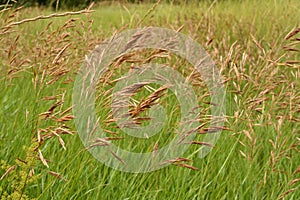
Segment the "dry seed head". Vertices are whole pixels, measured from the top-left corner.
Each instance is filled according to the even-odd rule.
[[[14,170],[16,166],[14,165],[10,167],[9,167],[6,172],[2,175],[0,179],[1,181],[10,173]]]
[[[191,165],[190,165],[183,163],[174,163],[174,165],[181,167],[187,168],[193,170],[198,171],[199,169],[198,168]]]
[[[43,165],[47,167],[48,169],[49,167],[49,166],[45,158],[44,158],[40,149],[38,149],[39,157],[40,160],[42,161]]]
[[[300,27],[296,28],[290,31],[285,37],[286,40],[288,40],[300,32]]]

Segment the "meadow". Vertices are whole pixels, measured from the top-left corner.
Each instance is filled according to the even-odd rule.
[[[241,1],[229,0],[227,1],[207,1],[173,4],[163,2],[135,4],[123,3],[100,3],[81,11],[55,11],[44,7],[19,8],[0,6],[0,158],[1,162],[0,175],[0,199],[182,199],[299,199],[300,193],[300,30],[300,0],[249,0]],[[93,157],[82,143],[75,127],[72,100],[74,82],[79,69],[84,61],[85,55],[89,55],[97,45],[116,34],[129,29],[142,28],[147,26],[168,28],[187,35],[200,44],[212,58],[224,78],[224,84],[226,92],[226,119],[219,139],[210,153],[201,159],[196,155],[201,143],[192,144],[181,160],[171,161],[170,165],[157,171],[145,173],[128,173],[116,170],[105,165]],[[117,79],[134,65],[152,62],[168,64],[189,79],[196,93],[199,107],[203,108],[203,115],[209,116],[209,94],[202,81],[193,71],[189,63],[168,52],[149,50],[134,52],[114,61],[109,70],[97,85],[97,116],[102,127],[106,130],[108,138],[115,144],[129,151],[141,152],[151,152],[159,140],[161,146],[166,145],[175,136],[180,105],[172,92],[164,89],[165,94],[161,96],[158,91],[161,86],[153,84],[146,87],[132,98],[136,100],[132,105],[139,105],[153,93],[157,95],[157,99],[167,110],[167,123],[159,134],[149,139],[132,138],[121,131],[113,123],[109,123],[111,107],[107,103]],[[204,125],[196,138],[200,143],[206,133]],[[146,119],[149,113],[145,112],[140,115],[141,119]],[[149,121],[145,120],[140,123],[147,126]]]

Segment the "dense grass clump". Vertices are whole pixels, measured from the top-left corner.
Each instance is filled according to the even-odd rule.
[[[285,1],[281,0],[273,1],[207,1],[181,5],[160,3],[152,4],[131,4],[107,3],[80,11],[55,14],[48,8],[13,8],[8,5],[0,7],[0,156],[1,160],[0,179],[0,196],[4,199],[24,199],[28,198],[47,199],[232,199],[297,199],[300,195],[300,89],[300,50],[299,46],[300,36],[300,3],[296,0]],[[129,29],[138,28],[147,26],[157,26],[179,31],[188,35],[202,45],[211,56],[223,76],[226,89],[226,120],[221,137],[211,152],[204,159],[199,159],[197,153],[199,145],[209,145],[200,142],[207,131],[207,125],[200,128],[194,142],[184,156],[171,161],[171,165],[158,171],[142,174],[135,174],[120,172],[103,165],[92,156],[82,144],[73,122],[72,105],[73,84],[79,69],[87,55],[99,44],[116,33]],[[167,122],[159,134],[146,140],[132,137],[119,130],[111,115],[110,101],[114,86],[122,75],[134,67],[150,62],[165,64],[187,77],[196,93],[201,114],[209,119],[209,94],[201,78],[187,61],[169,52],[150,49],[143,51],[136,51],[125,54],[112,62],[104,76],[98,80],[96,108],[100,126],[107,132],[106,139],[128,151],[141,152],[148,152],[167,144],[175,136],[180,115],[180,105],[176,99],[176,95],[166,87],[156,84],[146,85],[133,95],[130,102],[130,114],[137,124],[144,126],[150,123],[147,108],[159,104],[166,108]]]

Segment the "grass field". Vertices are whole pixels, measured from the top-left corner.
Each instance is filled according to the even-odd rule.
[[[259,199],[299,199],[300,193],[300,33],[300,2],[296,0],[236,1],[220,1],[174,5],[162,3],[156,4],[100,4],[93,7],[94,12],[66,13],[62,16],[38,17],[50,15],[54,11],[44,8],[25,8],[18,10],[14,8],[0,11],[0,150],[1,165],[0,172],[0,196],[4,199],[24,199],[28,198],[47,199]],[[200,146],[194,145],[182,156],[192,161],[175,163],[156,171],[147,173],[125,173],[106,166],[93,157],[84,147],[75,128],[72,110],[72,96],[75,77],[84,59],[99,43],[124,30],[149,26],[168,28],[186,34],[203,46],[213,59],[225,80],[226,98],[226,120],[220,138],[211,152],[203,159],[198,158],[196,153]],[[167,108],[168,122],[159,134],[149,140],[130,137],[115,127],[105,123],[108,118],[110,108],[105,95],[109,96],[115,83],[109,85],[133,65],[139,65],[154,54],[153,62],[169,64],[187,78],[194,72],[186,61],[166,52],[156,52],[150,51],[135,52],[120,62],[115,61],[106,75],[105,81],[99,81],[97,95],[105,98],[99,98],[96,107],[99,123],[109,131],[119,133],[116,137],[107,133],[107,137],[126,138],[122,140],[111,141],[129,151],[151,151],[158,140],[165,145],[171,140],[176,132],[177,118],[181,115],[178,110],[179,104],[172,92],[168,91],[166,97],[159,98],[162,105]],[[202,102],[209,101],[209,97],[203,98],[209,91],[199,87],[200,79],[196,77],[190,81],[196,92],[199,106],[205,110],[204,114],[209,115],[210,105]],[[161,86],[153,84],[151,90],[143,89],[135,98],[140,102]],[[198,134],[196,138],[200,142],[203,138],[203,134]],[[36,19],[19,23],[13,23],[30,18]]]

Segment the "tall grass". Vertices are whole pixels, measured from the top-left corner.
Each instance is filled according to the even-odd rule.
[[[1,10],[0,31],[0,65],[1,69],[0,96],[1,107],[0,114],[0,152],[2,163],[0,189],[0,195],[7,197],[15,193],[38,199],[225,199],[295,199],[299,196],[300,158],[300,97],[299,84],[300,64],[299,50],[300,4],[297,0],[283,1],[273,1],[227,1],[180,6],[160,4],[153,9],[151,4],[134,5],[128,4],[121,5],[115,4],[96,7],[95,12],[73,16],[65,14],[58,18],[39,19],[12,26],[12,23],[36,16],[49,15],[51,11],[35,8]],[[161,26],[186,33],[201,44],[212,57],[224,76],[227,94],[227,115],[226,128],[216,146],[206,158],[200,160],[195,153],[199,147],[194,144],[184,156],[193,160],[187,164],[196,167],[198,171],[183,167],[172,165],[155,172],[144,174],[133,174],[120,172],[105,166],[93,158],[85,149],[76,133],[71,112],[72,88],[77,71],[84,59],[84,55],[93,50],[95,46],[106,38],[125,29],[146,26]],[[106,82],[99,82],[98,94],[101,95],[113,86],[108,84],[129,68],[133,61],[140,65],[153,54],[153,51],[135,52],[119,63],[118,68],[110,67],[111,78]],[[166,142],[176,129],[176,102],[170,92],[167,97],[161,98],[162,104],[170,109],[169,126],[157,137]],[[165,52],[156,52],[156,56],[152,61],[169,64],[186,76],[191,75],[190,67],[185,61]],[[128,138],[124,133],[125,140],[114,142],[130,150],[151,150],[157,138],[149,142]],[[102,102],[99,98],[98,118],[105,120],[110,108]],[[149,90],[143,90],[136,96],[136,100],[142,102],[142,97],[149,96]],[[207,93],[196,86],[199,81],[196,77],[192,82],[198,94]],[[199,106],[204,101],[199,94]],[[151,85],[155,90],[161,86]],[[27,161],[31,158],[36,160],[31,163]],[[110,131],[119,131],[113,127]],[[20,174],[27,175],[22,178]]]

